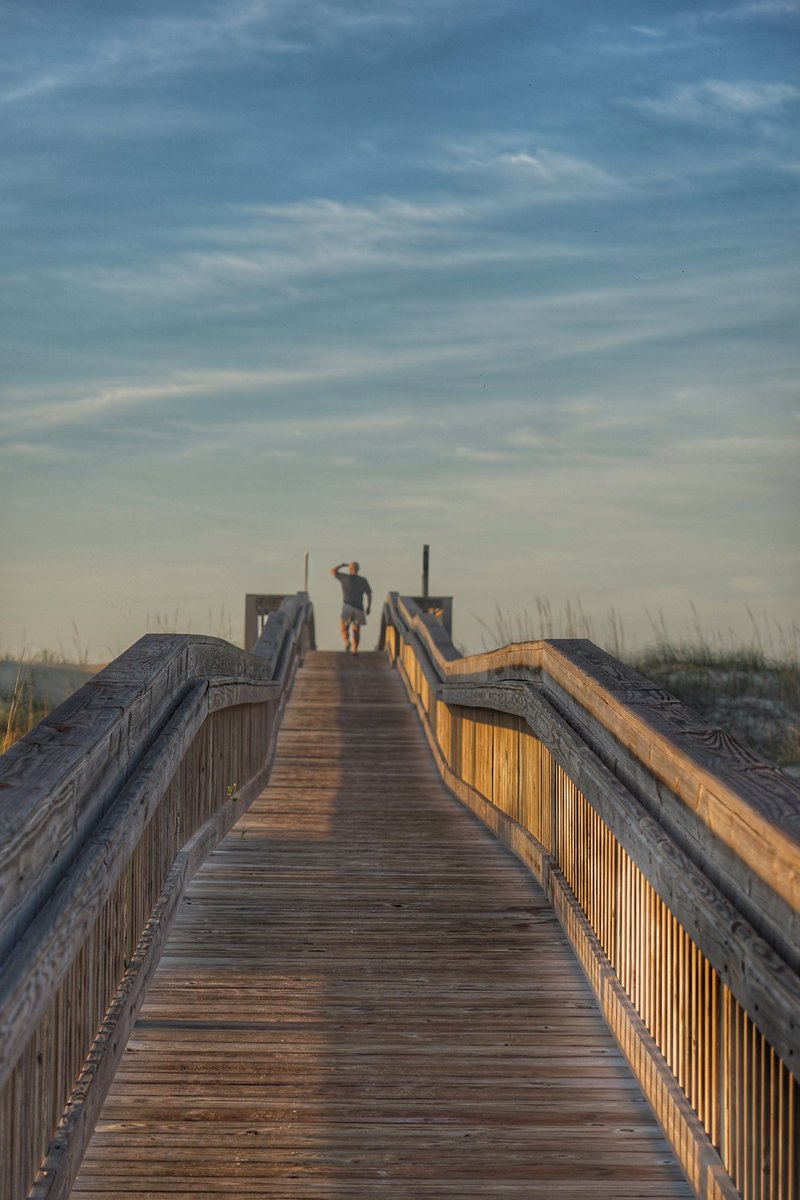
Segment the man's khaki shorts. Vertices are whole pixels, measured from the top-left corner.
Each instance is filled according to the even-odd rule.
[[[366,625],[366,617],[363,611],[347,604],[344,604],[341,611],[341,622],[349,624]]]

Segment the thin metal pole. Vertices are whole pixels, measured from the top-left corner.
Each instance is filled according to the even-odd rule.
[[[422,574],[422,594],[423,598],[427,598],[429,594],[429,547],[426,543],[423,547]]]
[[[304,555],[304,592],[308,593],[309,562],[309,553],[307,550]]]

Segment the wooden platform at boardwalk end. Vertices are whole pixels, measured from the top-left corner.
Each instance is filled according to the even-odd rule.
[[[418,1200],[483,1197],[613,1200],[687,1198],[692,1195],[603,1020],[555,917],[526,870],[445,790],[399,679],[381,655],[315,652],[299,674],[283,727],[271,784],[201,869],[189,890],[72,1193],[75,1200],[262,1197],[271,1200]]]

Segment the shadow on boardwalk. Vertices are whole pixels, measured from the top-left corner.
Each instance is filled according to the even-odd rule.
[[[528,874],[444,789],[398,677],[380,656],[317,652],[298,676],[270,786],[206,863],[192,885],[93,1139],[73,1197],[268,1197],[272,1200],[465,1197],[675,1198],[692,1194],[604,1023],[552,912]]]

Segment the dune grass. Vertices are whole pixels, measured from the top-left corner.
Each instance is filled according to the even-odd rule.
[[[800,626],[792,624],[788,629],[765,617],[760,621],[748,610],[752,636],[745,642],[731,631],[704,628],[694,607],[688,636],[673,638],[662,614],[648,615],[652,638],[643,646],[628,641],[620,615],[612,608],[602,624],[588,616],[578,600],[557,611],[547,599],[537,599],[535,610],[507,611],[497,607],[492,621],[482,621],[484,650],[511,642],[558,638],[588,638],[662,687],[700,715],[705,722],[725,728],[742,743],[774,764],[793,768],[800,764]]]
[[[800,626],[783,627],[764,618],[760,622],[750,613],[752,635],[747,643],[731,632],[704,629],[694,608],[689,636],[673,638],[662,615],[650,617],[651,637],[645,646],[634,645],[626,636],[622,619],[612,608],[601,624],[592,619],[577,600],[558,610],[546,599],[536,598],[534,610],[507,611],[498,606],[491,621],[481,620],[484,650],[513,642],[539,640],[545,638],[588,638],[678,698],[708,722],[728,729],[738,740],[772,762],[789,767],[800,765]],[[89,648],[73,623],[73,652],[47,650],[0,656],[19,663],[13,690],[0,698],[0,754],[33,728],[49,712],[29,684],[33,664],[89,666]],[[148,614],[146,623],[148,632],[177,632],[182,624],[178,611],[173,616]],[[209,624],[216,636],[233,641],[230,616],[223,607],[218,615],[209,613]]]
[[[11,694],[8,698],[0,697],[0,753],[4,753],[12,745],[34,727],[47,714],[47,707],[36,701],[29,685],[30,661],[26,661],[23,653],[18,663],[16,676]]]
[[[4,752],[39,723],[53,707],[38,697],[31,675],[34,667],[39,666],[62,668],[77,667],[89,672],[100,669],[101,663],[92,664],[90,644],[82,636],[77,625],[73,620],[72,625],[71,645],[68,649],[60,641],[58,651],[47,648],[33,649],[23,641],[23,648],[15,653],[0,649],[0,661],[16,664],[16,675],[11,686],[0,690],[0,754]],[[173,613],[148,613],[145,618],[145,632],[158,634],[191,632],[191,621],[183,618],[177,608]],[[209,610],[207,630],[211,635],[234,643],[232,619],[229,611],[223,604],[218,611]],[[114,659],[122,652],[118,647],[116,651],[108,647],[106,661]]]

